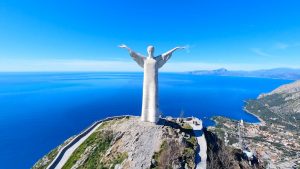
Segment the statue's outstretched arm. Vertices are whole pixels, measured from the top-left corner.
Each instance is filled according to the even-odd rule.
[[[168,51],[157,57],[158,64],[157,62],[158,68],[161,68],[171,57],[174,51],[178,50],[179,49],[185,49],[185,47],[176,47]]]
[[[140,54],[134,51],[125,45],[121,45],[118,47],[122,48],[127,49],[130,55],[138,64],[140,66],[143,68],[144,66],[144,61],[145,57],[144,57]]]
[[[161,55],[163,60],[167,61],[165,60],[167,60],[172,56],[173,52],[179,49],[185,49],[185,47],[176,47],[166,52]]]

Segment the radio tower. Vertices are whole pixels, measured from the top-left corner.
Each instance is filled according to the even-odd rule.
[[[239,143],[240,149],[244,150],[242,149],[244,149],[243,142],[243,135],[244,129],[243,120],[241,120],[238,124],[238,131]]]

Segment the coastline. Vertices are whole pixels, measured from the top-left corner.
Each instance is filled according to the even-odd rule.
[[[250,124],[259,125],[264,125],[262,126],[266,125],[266,123],[262,118],[255,114],[249,111],[246,107],[245,105],[243,109],[246,113],[247,113],[252,115],[256,117],[256,118],[260,121],[256,123],[252,123]],[[246,104],[249,104],[247,103],[249,102],[245,101]]]
[[[262,125],[262,126],[266,125],[266,123],[262,118],[255,114],[251,112],[244,107],[243,109],[245,112],[254,116],[260,121],[258,122],[250,122],[244,121],[244,122],[254,125]],[[213,116],[209,119],[212,120],[214,123],[214,125],[210,126],[208,126],[208,128],[211,127],[215,127],[219,124],[217,120],[215,118],[219,117],[227,119],[234,121],[240,121],[229,117],[223,116]]]

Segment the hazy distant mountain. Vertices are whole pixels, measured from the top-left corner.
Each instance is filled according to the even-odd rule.
[[[281,68],[269,69],[264,70],[246,71],[231,71],[224,68],[220,68],[222,69],[210,70],[198,70],[189,72],[189,73],[197,75],[209,75],[228,76],[232,76],[251,77],[257,77],[272,78],[287,79],[296,80],[300,79],[300,69]]]

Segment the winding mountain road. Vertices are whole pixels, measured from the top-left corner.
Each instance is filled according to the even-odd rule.
[[[60,169],[64,166],[67,161],[71,156],[74,151],[87,139],[91,134],[95,132],[103,122],[115,119],[119,119],[129,117],[131,117],[131,115],[125,115],[123,116],[117,116],[109,117],[103,120],[98,121],[94,123],[89,127],[82,132],[73,139],[66,145],[60,150],[54,159],[49,165],[47,168],[48,169]]]

